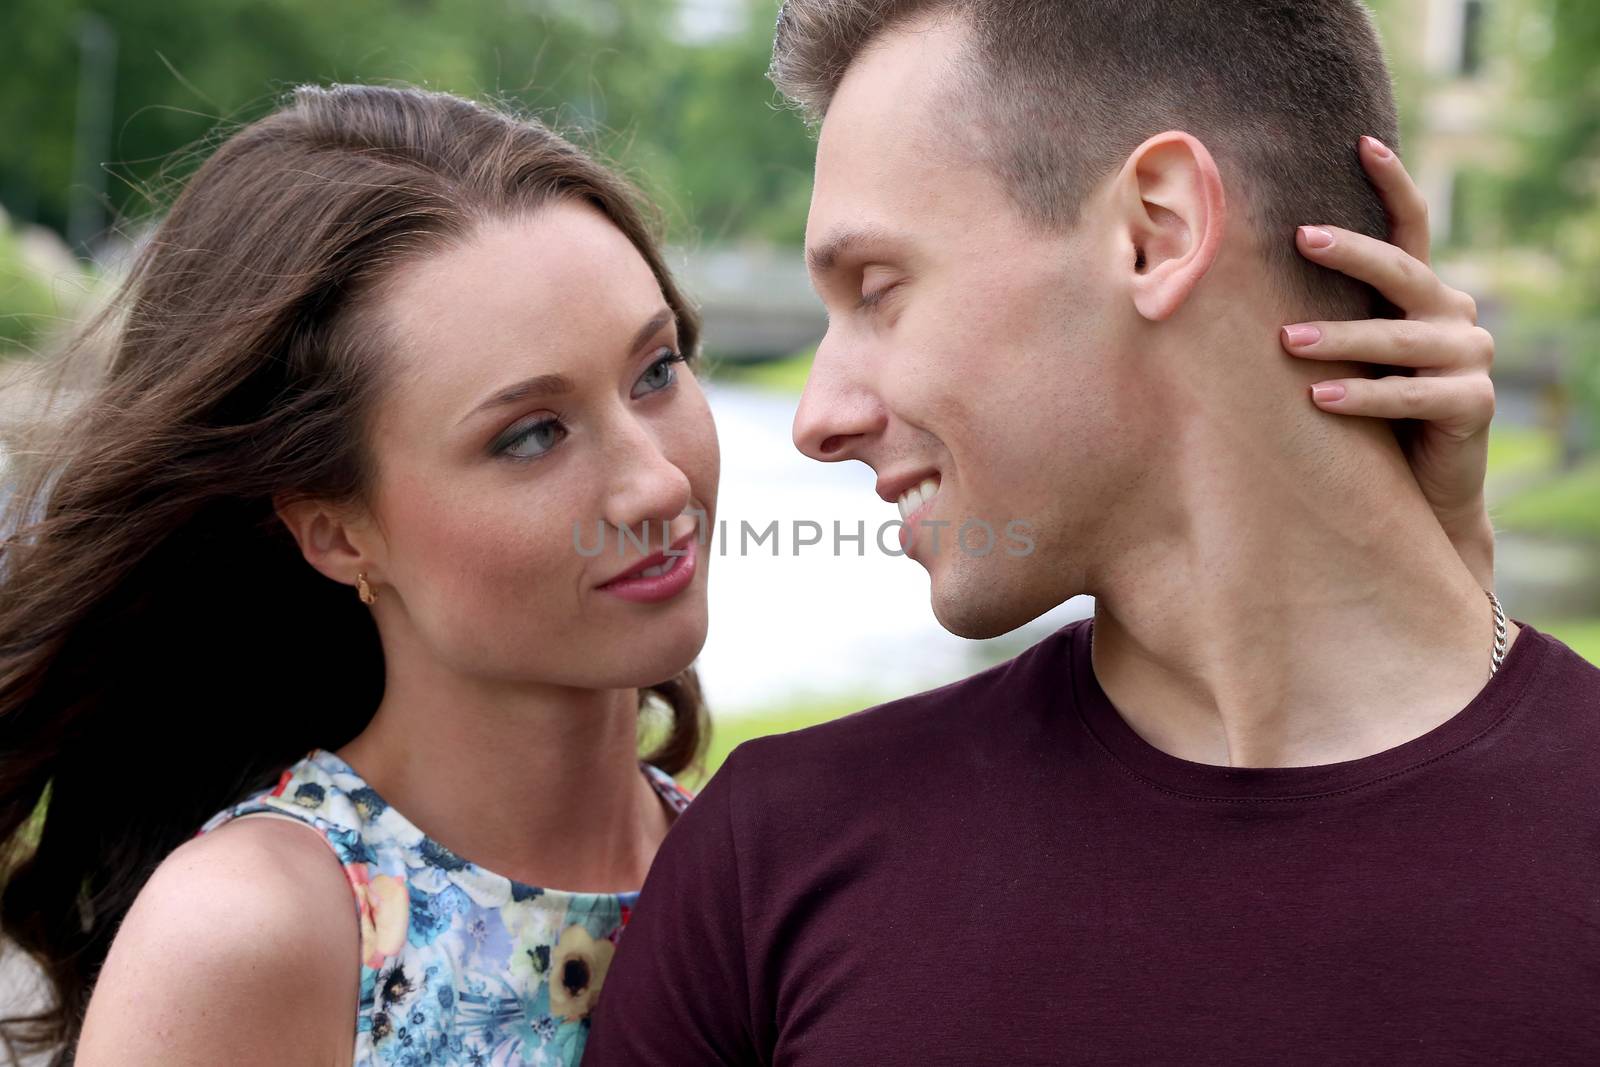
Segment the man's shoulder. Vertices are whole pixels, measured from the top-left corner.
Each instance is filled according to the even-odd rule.
[[[1568,704],[1584,711],[1600,711],[1600,669],[1555,635],[1522,624],[1522,631],[1511,651],[1520,652],[1525,641],[1531,646],[1528,650],[1532,669],[1526,673],[1530,686],[1524,691],[1542,702]],[[1600,729],[1600,716],[1585,716],[1592,719],[1596,729]]]
[[[1568,733],[1588,739],[1600,746],[1600,669],[1554,635],[1523,625],[1523,629],[1512,648],[1512,653],[1526,653],[1522,690],[1517,695],[1517,705],[1536,705],[1543,721],[1553,726],[1563,722]]]
[[[742,742],[729,757],[743,783],[757,783],[764,794],[814,790],[820,781],[861,780],[861,776],[886,776],[891,780],[907,775],[936,773],[943,757],[1007,743],[1008,737],[1026,732],[1032,721],[1051,712],[1070,689],[1072,649],[1088,619],[1062,627],[1014,657],[962,679],[857,711],[824,723]]]

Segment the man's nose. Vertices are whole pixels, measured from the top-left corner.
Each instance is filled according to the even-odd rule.
[[[830,333],[820,345],[804,387],[792,427],[792,438],[797,448],[808,457],[825,462],[864,458],[861,447],[882,432],[887,420],[885,408],[864,370],[859,354],[852,353]]]

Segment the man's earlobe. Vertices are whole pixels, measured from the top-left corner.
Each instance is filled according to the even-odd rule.
[[[1131,267],[1130,290],[1139,314],[1152,321],[1166,320],[1177,311],[1215,262],[1225,227],[1226,210],[1220,174],[1207,148],[1190,134],[1170,130],[1144,141],[1130,156],[1117,180],[1122,191],[1119,199],[1126,213]]]

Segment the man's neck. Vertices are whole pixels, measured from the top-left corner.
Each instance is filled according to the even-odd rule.
[[[1493,639],[1493,607],[1457,555],[1422,497],[1385,424],[1293,410],[1276,426],[1273,418],[1192,419],[1174,431],[1166,459],[1167,479],[1142,513],[1133,512],[1121,543],[1130,546],[1097,575],[1093,664],[1101,686],[1134,730],[1160,750],[1191,761],[1229,766],[1300,766],[1345,761],[1385,750],[1427,732],[1466,706],[1488,679]]]

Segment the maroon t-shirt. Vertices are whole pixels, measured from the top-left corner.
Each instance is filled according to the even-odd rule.
[[[1183,761],[1144,742],[1110,704],[1090,670],[1088,623],[1073,624],[1003,665],[963,681],[810,729],[742,744],[667,837],[604,985],[584,1065],[897,1065],[986,1064],[1600,1063],[1600,673],[1557,640],[1525,627],[1498,674],[1469,706],[1425,735],[1367,758],[1313,767],[1235,769]]]

